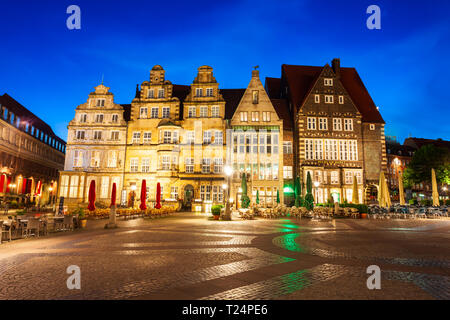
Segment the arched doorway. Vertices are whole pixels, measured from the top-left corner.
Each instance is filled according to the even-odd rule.
[[[368,204],[374,204],[378,203],[378,185],[374,184],[370,184],[366,186],[365,191],[365,203]]]
[[[194,187],[191,185],[189,184],[184,187],[184,196],[183,207],[187,210],[191,210],[192,208],[192,201],[194,197]]]

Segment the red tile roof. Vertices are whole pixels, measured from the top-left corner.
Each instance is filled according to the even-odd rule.
[[[279,117],[279,118],[283,120],[283,129],[292,129],[293,127],[293,118],[290,111],[286,100],[284,99],[271,99],[272,104],[274,107]]]
[[[224,99],[226,103],[225,104],[225,119],[232,119],[233,115],[239,104],[241,99],[244,94],[246,89],[220,89],[220,93]]]
[[[322,71],[324,67],[310,66],[290,65],[282,64],[282,75],[289,87],[289,95],[294,107],[297,108],[301,107]],[[363,122],[369,122],[384,123],[383,119],[357,72],[355,68],[346,68],[340,67],[341,82],[349,94],[362,116]],[[272,78],[266,78],[266,90],[271,98],[280,98],[282,93],[280,91],[281,89],[282,79]]]

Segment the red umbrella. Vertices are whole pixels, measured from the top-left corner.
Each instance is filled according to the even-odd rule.
[[[115,206],[116,204],[116,183],[113,183],[112,190],[111,199],[111,203],[110,207]]]
[[[141,201],[140,208],[141,210],[145,210],[147,209],[146,202],[146,180],[144,179],[142,180],[141,191]]]
[[[156,202],[155,208],[158,209],[162,208],[161,207],[161,202],[160,204],[161,198],[161,188],[160,183],[157,183],[157,187]]]
[[[89,196],[88,201],[89,199],[88,210],[90,211],[94,211],[95,209],[95,201],[96,197],[95,188],[95,180],[92,180],[90,184],[89,191]]]

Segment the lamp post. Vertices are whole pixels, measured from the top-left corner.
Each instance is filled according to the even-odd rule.
[[[230,181],[233,170],[231,166],[227,165],[224,168],[225,175],[227,176],[227,187],[224,189],[227,189],[227,197],[225,207],[225,212],[223,218],[223,220],[231,220],[230,201],[230,193],[231,185]]]

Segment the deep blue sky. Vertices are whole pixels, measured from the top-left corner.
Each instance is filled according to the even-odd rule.
[[[282,64],[324,65],[339,56],[343,67],[356,67],[387,124],[387,134],[398,136],[401,142],[409,135],[420,137],[450,139],[449,111],[450,71],[450,0],[417,1],[344,0],[338,1],[233,1],[121,1],[107,0],[12,1],[0,0],[0,94],[6,92],[48,123],[61,138],[66,139],[68,122],[73,118],[75,107],[86,101],[88,95],[104,76],[105,84],[110,87],[117,103],[130,103],[135,93],[135,85],[148,79],[151,67],[158,63],[166,69],[166,78],[174,83],[191,84],[200,65],[211,65],[221,88],[247,87],[252,66],[259,65],[262,79],[267,76],[279,77]],[[372,4],[380,5],[382,16],[382,30],[367,30],[366,25],[366,8]],[[66,25],[66,7],[75,3],[81,7],[81,30],[67,30]]]

